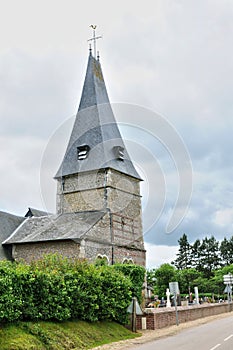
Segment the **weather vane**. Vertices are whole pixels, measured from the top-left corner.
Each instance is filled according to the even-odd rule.
[[[102,38],[102,36],[97,36],[96,38],[96,34],[95,31],[97,27],[97,25],[90,25],[90,26],[93,30],[93,37],[87,41],[93,41],[94,45],[94,56],[96,59],[96,40]]]

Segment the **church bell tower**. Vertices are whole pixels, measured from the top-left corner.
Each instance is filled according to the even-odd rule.
[[[66,152],[60,167],[55,177],[57,181],[57,214],[100,211],[107,214],[109,220],[104,222],[110,231],[111,243],[119,259],[112,258],[112,264],[116,260],[120,261],[121,251],[123,256],[128,256],[130,260],[135,261],[141,265],[145,265],[145,254],[142,227],[142,220],[140,186],[141,179],[134,166],[126,149],[115,119],[109,100],[100,64],[99,57],[95,57],[90,49],[86,73],[80,103]],[[135,258],[138,253],[140,258]]]

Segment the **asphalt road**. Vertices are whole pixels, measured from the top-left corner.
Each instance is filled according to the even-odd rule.
[[[184,330],[175,335],[153,341],[142,345],[130,347],[129,350],[217,350],[233,350],[233,316],[222,319],[213,321],[209,323],[189,329]]]

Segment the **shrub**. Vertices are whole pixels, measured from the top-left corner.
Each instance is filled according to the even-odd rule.
[[[144,267],[138,265],[130,264],[114,264],[116,265],[112,265],[112,268],[117,271],[120,271],[127,277],[131,280],[131,287],[130,289],[132,293],[132,296],[137,298],[140,304],[142,301],[142,290],[143,284],[145,280],[145,275],[146,271]]]
[[[64,259],[58,255],[49,255],[38,261],[34,262],[30,265],[22,263],[0,262],[0,321],[33,320],[57,320],[61,321],[73,318],[77,318],[81,320],[92,321],[107,319],[117,321],[121,323],[127,322],[127,307],[131,301],[132,293],[139,298],[144,274],[144,269],[131,265],[123,266],[97,266],[90,264],[85,261],[73,261],[68,259]],[[134,285],[137,282],[139,286]]]

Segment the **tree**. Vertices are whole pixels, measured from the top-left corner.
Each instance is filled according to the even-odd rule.
[[[196,285],[194,282],[196,279],[202,277],[202,273],[198,271],[194,268],[188,268],[190,269],[185,269],[177,271],[177,280],[179,284],[180,292],[182,294],[188,294],[190,289],[192,291]]]
[[[219,253],[219,242],[213,237],[215,236],[211,236],[210,238],[205,237],[202,242],[199,248],[200,262],[199,267],[198,265],[198,270],[203,272],[205,277],[209,278],[213,276],[213,271],[220,267],[221,265],[221,259]]]
[[[199,291],[199,294],[206,293],[218,294],[219,293],[219,289],[216,283],[216,282],[213,277],[211,278],[206,278],[201,275],[193,281],[193,286],[197,286]]]
[[[147,285],[152,287],[154,288],[156,287],[157,279],[155,276],[156,269],[154,268],[150,270],[147,270]]]
[[[233,264],[233,235],[228,242],[226,237],[223,238],[225,239],[221,242],[220,246],[220,250],[222,261],[222,265],[224,266],[228,265]]]
[[[221,295],[225,286],[224,285],[223,279],[224,280],[223,276],[229,274],[227,273],[231,273],[233,276],[233,264],[231,264],[215,271],[214,274],[213,280],[214,280],[216,285],[218,286],[218,289],[220,292]]]
[[[156,283],[159,296],[160,297],[164,296],[166,292],[166,289],[169,288],[169,282],[173,282],[176,281],[176,271],[175,267],[167,263],[164,263],[166,264],[162,264],[157,270],[156,268],[154,275],[156,279]]]
[[[188,241],[187,235],[184,233],[183,235],[178,241],[180,247],[178,253],[176,254],[177,256],[176,260],[173,262],[172,262],[178,270],[187,269],[191,267],[191,247]]]
[[[200,250],[201,242],[198,238],[191,247],[191,259],[193,268],[196,268],[199,272],[200,270],[201,265],[200,258]]]

